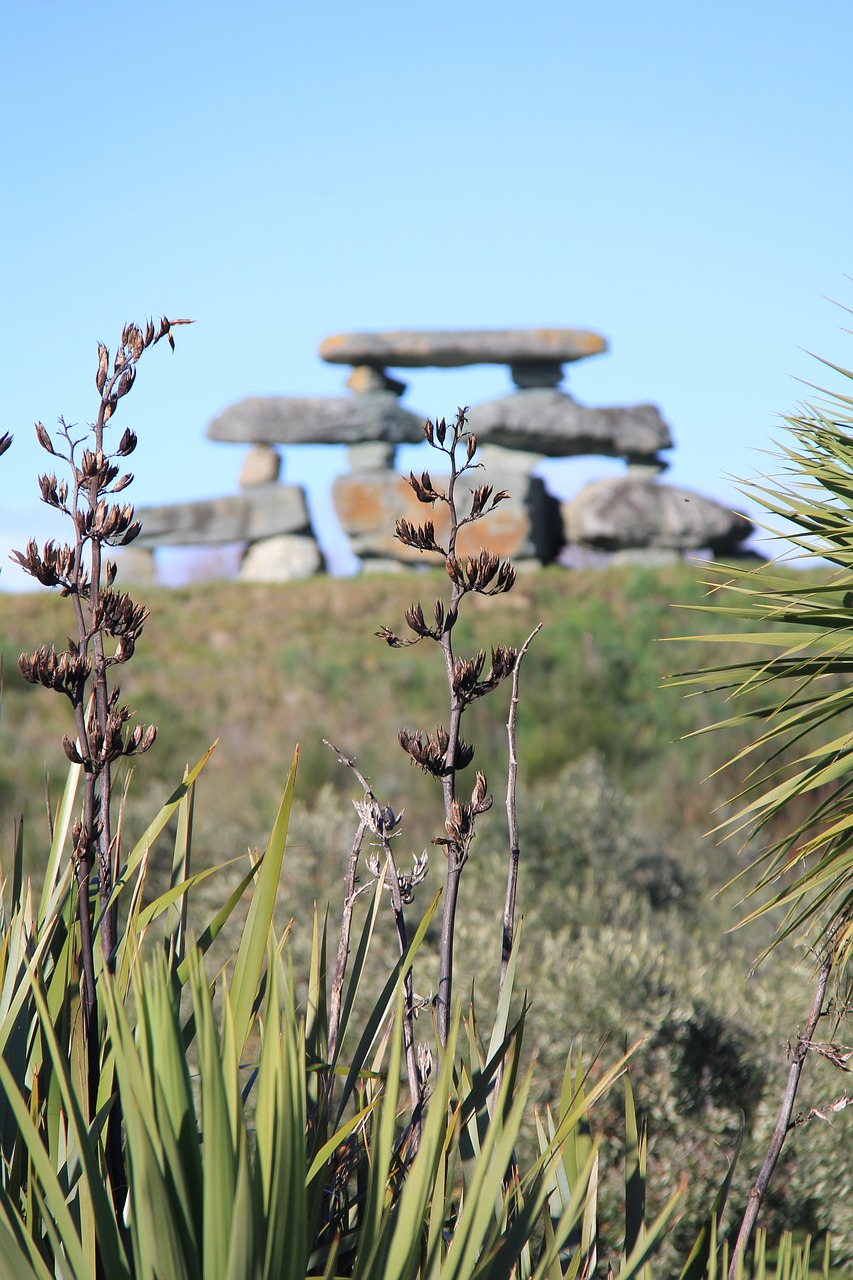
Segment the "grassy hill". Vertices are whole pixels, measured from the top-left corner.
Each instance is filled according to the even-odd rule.
[[[320,578],[279,587],[217,583],[144,593],[152,614],[132,663],[122,670],[124,696],[142,721],[158,723],[161,733],[153,750],[138,763],[132,789],[133,807],[150,805],[179,779],[183,765],[196,759],[217,738],[220,743],[206,774],[206,805],[212,834],[227,832],[238,848],[263,841],[277,801],[272,779],[285,776],[294,745],[301,743],[299,797],[309,803],[325,784],[348,795],[351,782],[321,740],[326,737],[351,754],[395,808],[407,802],[424,821],[432,810],[395,739],[399,727],[428,728],[444,715],[446,696],[442,666],[428,645],[394,653],[373,634],[383,624],[401,628],[403,611],[417,597],[429,605],[446,581],[442,572],[347,579]],[[662,674],[708,659],[701,646],[658,643],[662,638],[706,631],[706,617],[674,606],[701,602],[704,592],[699,568],[684,566],[665,570],[618,569],[580,573],[550,569],[522,573],[512,594],[493,600],[476,597],[459,633],[459,648],[521,643],[536,623],[544,623],[524,669],[518,736],[524,784],[555,777],[566,764],[596,750],[619,785],[656,811],[703,829],[729,785],[698,785],[723,759],[728,745],[718,740],[678,741],[684,734],[714,719],[721,708],[659,688]],[[62,644],[71,622],[68,602],[47,594],[0,595],[0,641],[5,685],[0,730],[0,830],[23,812],[30,824],[42,814],[45,770],[55,793],[66,769],[58,739],[71,727],[66,702],[25,684],[16,669],[19,652],[53,641]],[[491,698],[473,707],[466,734],[477,746],[476,764],[497,779],[505,757],[505,705]]]

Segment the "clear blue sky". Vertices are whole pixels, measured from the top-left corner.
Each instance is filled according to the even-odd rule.
[[[569,387],[586,404],[655,401],[677,439],[669,479],[742,506],[726,476],[754,472],[777,420],[805,393],[795,380],[824,377],[802,347],[850,365],[848,318],[828,298],[853,307],[853,79],[853,6],[846,0],[809,6],[777,0],[727,0],[702,6],[656,0],[534,0],[524,5],[435,0],[430,5],[229,3],[164,0],[125,8],[82,0],[3,0],[0,63],[3,153],[0,429],[17,437],[0,464],[0,586],[16,590],[24,582],[5,558],[9,548],[61,530],[37,500],[36,473],[46,461],[33,439],[32,422],[87,421],[94,414],[95,341],[113,344],[124,321],[164,313],[194,316],[198,325],[178,332],[178,353],[159,347],[147,354],[120,422],[138,431],[136,503],[234,492],[243,450],[205,441],[205,426],[225,406],[249,394],[342,394],[343,370],[321,364],[315,350],[323,335],[347,329],[588,325],[609,337],[611,353],[570,368]],[[410,372],[406,405],[432,415],[509,390],[505,369]],[[323,460],[289,451],[287,478],[320,482]]]

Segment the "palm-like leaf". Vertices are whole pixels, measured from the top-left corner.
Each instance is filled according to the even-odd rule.
[[[734,761],[752,764],[736,800],[735,809],[719,829],[764,836],[764,844],[747,869],[753,876],[749,894],[763,898],[746,920],[780,907],[788,910],[778,939],[800,930],[810,934],[812,945],[821,950],[831,941],[840,961],[849,958],[853,936],[853,691],[853,463],[853,397],[825,391],[826,399],[786,419],[789,438],[780,448],[785,470],[773,479],[745,483],[742,490],[770,514],[793,527],[774,531],[796,545],[809,573],[798,566],[785,571],[783,561],[763,566],[713,566],[715,599],[704,610],[756,622],[755,632],[701,638],[751,648],[737,660],[674,677],[676,683],[726,691],[736,710],[713,729],[756,725],[756,732]],[[788,819],[792,800],[800,806],[796,820]]]

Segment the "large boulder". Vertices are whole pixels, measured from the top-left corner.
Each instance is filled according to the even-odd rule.
[[[707,548],[718,554],[732,554],[755,531],[752,522],[743,515],[692,491],[656,482],[653,478],[639,475],[603,479],[588,485],[561,507],[566,543],[614,552],[632,548],[660,548],[680,552]]]
[[[436,556],[406,547],[393,536],[397,519],[402,518],[418,526],[432,519],[439,544],[446,545],[448,524],[446,504],[437,502],[432,506],[419,503],[407,481],[391,472],[363,470],[335,478],[332,497],[337,516],[355,554],[366,559],[395,560],[428,565],[437,563]],[[502,557],[550,562],[559,552],[562,536],[558,502],[547,492],[541,479],[521,473],[499,475],[491,471],[485,479],[498,491],[505,488],[512,494],[482,520],[461,528],[456,549],[459,555],[471,555],[486,547]],[[459,484],[463,494],[481,482],[476,472]],[[436,487],[446,483],[446,477],[432,475]]]
[[[281,534],[255,541],[247,549],[240,566],[239,576],[242,581],[276,583],[306,578],[323,571],[324,564],[322,555],[314,537],[305,535]]]
[[[648,457],[672,446],[673,441],[668,427],[655,405],[645,405],[605,408],[589,408],[580,404],[567,394],[553,388],[532,388],[517,391],[511,395],[473,407],[469,415],[469,425],[480,441],[536,452],[552,457],[591,454],[610,456]]]
[[[229,407],[211,422],[206,435],[212,440],[254,444],[351,444],[372,440],[382,440],[394,443],[419,443],[423,438],[424,417],[403,409],[393,391],[373,391],[348,397],[301,397],[297,396],[249,397]]]

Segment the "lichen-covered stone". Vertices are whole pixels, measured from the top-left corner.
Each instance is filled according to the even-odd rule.
[[[136,514],[142,525],[142,532],[133,546],[141,548],[171,545],[207,545],[255,540],[280,534],[309,532],[310,524],[304,493],[301,487],[275,484],[248,490],[237,495],[137,509]]]
[[[207,435],[210,440],[246,443],[289,444],[357,443],[372,440],[383,440],[393,443],[419,443],[423,438],[423,417],[402,408],[396,395],[390,391],[373,391],[347,397],[249,397],[229,407],[209,424]]]
[[[590,454],[639,457],[656,454],[658,450],[670,448],[673,443],[669,428],[654,405],[645,405],[604,408],[586,408],[565,393],[549,388],[518,390],[509,396],[472,407],[469,416],[470,427],[480,441],[536,452],[552,457]]]
[[[612,477],[589,484],[561,508],[567,543],[613,551],[634,548],[660,548],[679,552],[707,548],[718,554],[732,553],[754,532],[754,526],[746,517],[716,501],[691,491],[660,483],[649,477],[630,475],[623,477]]]
[[[591,331],[565,328],[541,328],[514,330],[465,330],[365,332],[333,335],[323,340],[319,348],[321,358],[330,363],[375,367],[459,367],[476,364],[502,364],[523,366],[533,364],[558,365],[607,351],[607,342],[602,336]]]
[[[437,558],[402,545],[393,535],[398,517],[418,525],[432,519],[439,543],[446,545],[448,524],[446,504],[425,505],[418,501],[407,482],[390,472],[360,472],[335,478],[332,498],[338,518],[356,556],[400,560],[408,563],[437,564]],[[542,480],[528,475],[500,475],[491,473],[485,478],[497,491],[506,487],[512,495],[481,521],[461,528],[456,549],[460,555],[473,554],[485,546],[502,557],[517,559],[534,558],[546,563],[556,557],[563,539],[558,502],[548,494]],[[482,481],[476,471],[461,482],[456,492],[463,495]],[[446,479],[434,473],[433,482],[440,487]]]

